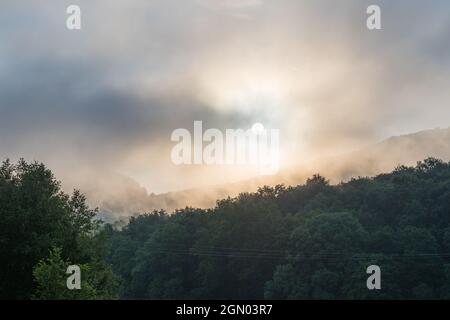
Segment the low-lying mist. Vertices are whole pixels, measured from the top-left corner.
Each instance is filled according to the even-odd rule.
[[[450,128],[429,130],[407,135],[390,138],[379,143],[352,152],[331,157],[318,158],[303,165],[293,166],[280,172],[273,176],[263,176],[227,184],[218,184],[212,181],[209,186],[174,192],[157,194],[150,193],[131,178],[109,172],[87,172],[83,175],[77,175],[78,181],[70,180],[71,185],[77,185],[87,196],[91,204],[99,207],[102,217],[108,220],[122,219],[139,213],[162,209],[169,211],[189,206],[205,208],[214,206],[218,199],[235,196],[242,192],[251,192],[264,185],[272,186],[277,184],[294,185],[302,184],[314,174],[318,173],[325,177],[335,184],[360,176],[372,176],[390,171],[399,165],[413,165],[427,157],[435,157],[446,161],[450,161]]]

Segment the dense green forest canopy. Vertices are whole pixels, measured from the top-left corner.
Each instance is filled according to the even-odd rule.
[[[316,174],[303,185],[292,187],[278,186],[260,188],[256,193],[244,193],[235,198],[222,199],[211,209],[186,208],[170,214],[160,211],[135,216],[122,228],[96,223],[94,211],[88,208],[82,195],[77,191],[70,197],[61,192],[51,173],[41,164],[28,164],[22,161],[15,165],[5,162],[0,170],[0,252],[3,262],[0,267],[0,296],[12,298],[59,298],[192,299],[249,299],[260,298],[283,299],[313,299],[450,298],[450,164],[430,157],[413,167],[400,166],[390,173],[370,178],[356,178],[338,185],[330,185],[324,177]],[[86,290],[75,295],[67,293],[61,284],[64,279],[55,270],[63,269],[70,262],[83,265],[89,274]],[[374,264],[381,267],[382,290],[368,290],[366,267]],[[53,290],[49,283],[58,284],[58,290]]]

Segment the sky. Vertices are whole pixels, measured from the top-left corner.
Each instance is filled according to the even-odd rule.
[[[151,194],[236,181],[255,174],[250,168],[227,166],[176,166],[171,160],[171,133],[178,128],[192,129],[195,120],[202,120],[205,127],[221,129],[249,128],[255,123],[262,123],[267,128],[280,129],[281,166],[288,167],[319,157],[347,152],[392,136],[437,127],[447,128],[450,122],[450,3],[446,1],[393,0],[389,1],[344,0],[340,1],[264,0],[71,0],[1,0],[0,7],[0,153],[2,158],[37,160],[46,163],[67,186],[87,187],[100,179],[111,187],[117,176],[134,181]],[[66,9],[71,3],[81,7],[82,30],[71,31],[66,28]],[[366,27],[366,8],[372,4],[380,5],[382,29],[369,31]]]

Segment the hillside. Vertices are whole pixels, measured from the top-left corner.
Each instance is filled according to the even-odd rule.
[[[120,231],[109,228],[110,249],[109,261],[125,283],[123,297],[145,299],[360,299],[450,299],[450,164],[430,158],[412,167],[400,166],[395,171],[372,178],[360,178],[332,186],[322,176],[314,176],[303,185],[288,187],[262,188],[257,192],[218,202],[216,207],[206,210],[185,208],[171,215],[158,212],[131,218],[130,223]],[[381,270],[382,290],[368,290],[366,286],[367,275],[366,268],[376,264]]]
[[[208,209],[186,208],[169,213],[157,211],[131,217],[129,223],[118,229],[110,224],[103,225],[95,219],[96,211],[90,209],[81,193],[65,194],[51,171],[40,163],[26,163],[23,159],[15,165],[6,160],[0,168],[0,253],[8,263],[0,265],[0,296],[12,299],[176,299],[396,299],[450,299],[450,163],[428,157],[413,167],[399,166],[392,172],[380,174],[372,178],[356,178],[344,183],[333,185],[320,175],[311,176],[304,185],[264,187],[253,193],[243,193],[236,197],[218,201],[216,206]],[[66,290],[66,268],[74,264],[79,265],[83,273],[83,290]],[[381,290],[367,290],[368,266],[377,266],[380,270]]]
[[[450,159],[450,128],[427,130],[416,133],[390,138],[381,142],[344,155],[319,159],[302,165],[284,170],[275,176],[267,177],[262,177],[236,183],[223,185],[212,185],[208,188],[201,188],[161,194],[147,194],[147,191],[131,179],[126,177],[109,175],[107,179],[98,177],[92,181],[96,182],[84,188],[92,205],[99,206],[103,217],[109,220],[155,209],[165,209],[169,211],[187,206],[206,208],[214,205],[218,199],[235,196],[242,192],[256,191],[259,186],[264,185],[273,186],[277,184],[295,185],[303,183],[313,174],[318,173],[330,179],[331,183],[336,183],[356,176],[371,176],[392,170],[399,164],[414,165],[417,161],[429,157],[435,157],[446,161]],[[105,188],[112,184],[115,188]],[[104,190],[115,190],[109,193]]]

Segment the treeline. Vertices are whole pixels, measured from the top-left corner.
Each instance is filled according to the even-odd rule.
[[[112,298],[135,299],[306,299],[338,299],[431,298],[450,299],[450,164],[430,157],[413,167],[400,166],[390,173],[370,178],[359,178],[333,186],[320,175],[313,176],[303,185],[292,187],[279,186],[260,188],[256,193],[244,193],[235,198],[220,200],[214,208],[208,210],[188,208],[169,214],[162,211],[132,217],[127,225],[119,229],[111,225],[103,225],[95,220],[95,211],[88,208],[82,195],[77,191],[71,196],[64,194],[50,171],[42,164],[20,161],[16,166],[5,161],[0,170],[0,298],[66,299],[99,299]],[[82,290],[67,290],[65,268],[72,263],[81,266],[83,277]],[[377,264],[381,269],[381,290],[368,290],[366,267]]]
[[[132,218],[127,226],[119,231],[109,226],[106,231],[110,240],[110,250],[108,261],[123,280],[122,298],[157,299],[300,299],[311,298],[315,299],[450,298],[450,164],[430,157],[414,167],[400,166],[391,173],[371,178],[359,178],[332,187],[326,179],[317,175],[308,180],[305,185],[290,187],[279,186],[261,188],[255,193],[243,193],[236,198],[219,201],[214,209],[206,210],[187,208],[170,215],[163,212],[156,212]],[[381,267],[382,290],[368,291],[366,268],[373,264]]]

